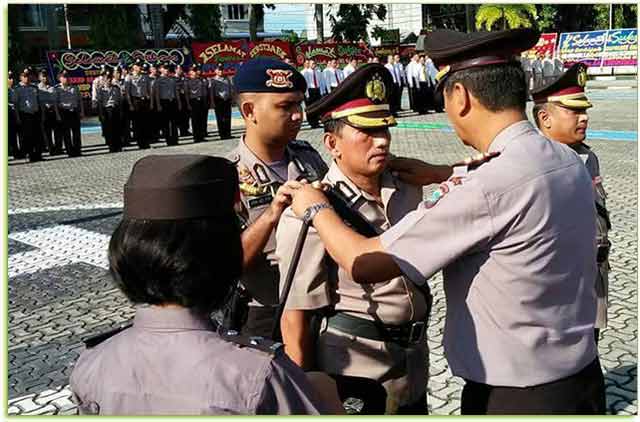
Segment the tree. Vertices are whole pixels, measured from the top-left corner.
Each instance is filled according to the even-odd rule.
[[[431,4],[422,4],[422,13],[423,29],[431,30],[438,29],[449,29],[462,32],[468,29],[466,23],[467,13],[467,9],[465,5],[461,4],[435,5]]]
[[[333,38],[338,41],[346,41],[357,42],[360,40],[369,40],[367,30],[369,23],[374,16],[383,21],[385,20],[387,11],[385,5],[381,4],[372,5],[370,4],[339,4],[337,13],[330,16]],[[375,38],[379,37],[383,29],[376,25],[373,29],[372,34]]]
[[[504,30],[522,27],[531,27],[537,17],[537,13],[536,6],[532,4],[483,4],[478,9],[476,15],[476,26],[479,30],[484,26],[489,31],[493,29],[500,29]]]
[[[144,42],[144,35],[142,31],[140,15],[138,6],[134,4],[96,4],[92,6],[92,12],[89,18],[89,32],[88,37],[93,48],[100,49],[111,49],[115,50],[136,48],[141,46]]]
[[[324,40],[324,21],[323,8],[323,4],[320,3],[315,5],[314,18],[316,22],[317,41],[323,44]]]
[[[24,68],[25,64],[24,58],[25,56],[25,45],[22,34],[18,28],[19,23],[21,20],[20,16],[22,12],[22,5],[10,4],[8,7],[8,66],[9,70],[14,70],[14,77],[17,82],[18,78],[15,75],[18,70]]]
[[[265,7],[272,10],[276,8],[274,4],[250,4],[249,7],[249,25],[250,41],[258,41],[257,33],[258,31],[258,24],[264,21],[264,9]]]
[[[191,29],[195,40],[204,41],[220,41],[222,38],[221,20],[222,16],[219,4],[190,4],[186,6],[188,12],[185,18]]]
[[[298,34],[293,30],[281,30],[282,34],[284,35],[283,39],[293,44],[298,44],[301,40]]]

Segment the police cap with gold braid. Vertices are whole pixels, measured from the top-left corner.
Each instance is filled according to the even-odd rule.
[[[531,91],[532,98],[536,104],[549,103],[547,102],[556,103],[567,108],[576,109],[586,109],[592,106],[585,94],[584,88],[587,81],[587,65],[579,62],[573,65],[564,73],[548,84]]]
[[[529,49],[536,44],[540,36],[540,31],[528,28],[501,31],[463,33],[450,30],[435,30],[428,35],[425,41],[425,51],[439,70],[436,77],[437,89],[441,89],[446,78],[455,72],[467,69],[515,62],[515,56],[521,52]]]
[[[307,110],[308,118],[316,116],[324,123],[330,120],[340,120],[353,127],[362,129],[393,126],[397,124],[395,118],[391,115],[388,99],[394,85],[391,73],[380,63],[370,63],[359,68],[351,74],[334,90],[328,95],[311,105]]]

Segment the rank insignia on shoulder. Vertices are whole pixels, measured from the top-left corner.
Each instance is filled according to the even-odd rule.
[[[471,157],[468,157],[462,161],[458,162],[453,165],[454,167],[459,166],[465,166],[469,169],[473,169],[478,167],[496,157],[500,155],[500,152],[496,151],[494,152],[490,152],[480,153],[475,155]]]
[[[228,331],[220,333],[221,337],[226,340],[241,346],[239,347],[255,349],[273,356],[284,351],[284,347],[282,343],[272,341],[272,340],[257,336],[252,336],[240,335],[237,331],[229,330]]]

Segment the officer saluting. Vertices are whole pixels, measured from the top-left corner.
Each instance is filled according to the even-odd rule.
[[[236,147],[227,157],[238,166],[241,202],[239,214],[246,227],[242,235],[244,255],[243,266],[246,270],[241,279],[243,285],[253,299],[243,331],[253,335],[270,336],[274,321],[275,307],[278,303],[278,291],[279,275],[275,251],[275,229],[283,210],[289,203],[292,187],[300,185],[297,180],[304,179],[311,181],[320,180],[326,172],[326,165],[318,153],[307,142],[294,140],[301,127],[303,117],[301,107],[306,84],[301,74],[293,67],[276,59],[259,58],[247,61],[239,69],[234,78],[234,90],[236,101],[246,125],[246,131]]]
[[[440,70],[437,79],[444,96],[446,113],[461,141],[482,153],[475,161],[446,170],[408,159],[400,170],[416,182],[427,184],[450,176],[424,203],[377,238],[367,239],[350,230],[332,210],[325,208],[328,201],[320,191],[308,185],[294,190],[292,208],[298,217],[322,207],[313,218],[313,224],[333,259],[359,283],[377,283],[403,274],[416,283],[423,283],[442,268],[447,307],[443,349],[453,373],[466,381],[461,400],[463,414],[489,413],[526,414],[564,413],[581,414],[605,413],[604,380],[597,356],[593,327],[596,309],[593,274],[596,266],[595,215],[583,211],[593,208],[592,181],[581,160],[571,149],[542,137],[525,117],[527,90],[523,70],[513,56],[534,46],[540,34],[530,28],[516,30],[466,34],[445,30],[433,30],[424,48]]]
[[[58,75],[60,83],[56,88],[57,102],[61,117],[61,121],[58,127],[59,132],[56,136],[57,139],[62,139],[67,153],[69,157],[76,157],[81,155],[82,142],[81,137],[81,120],[84,116],[84,111],[82,97],[78,87],[68,83],[68,74],[66,70],[62,70]]]
[[[133,127],[134,137],[140,149],[148,149],[152,134],[151,132],[150,115],[151,84],[147,75],[142,72],[143,62],[139,58],[133,65],[132,72],[129,78],[125,83],[126,89],[126,95],[129,105]]]
[[[15,89],[15,94],[16,108],[18,112],[17,116],[20,138],[23,147],[22,153],[28,155],[29,161],[34,162],[42,160],[42,133],[40,129],[41,117],[40,111],[41,109],[37,87],[31,83],[30,78],[33,72],[32,68],[26,68],[20,75],[20,83]]]
[[[177,114],[181,109],[181,105],[177,98],[176,80],[169,75],[172,70],[169,64],[162,64],[159,66],[160,72],[160,76],[152,86],[152,93],[155,99],[156,107],[159,114],[159,119],[162,129],[162,135],[169,146],[178,144]]]
[[[424,291],[405,277],[399,276],[374,285],[356,284],[345,269],[335,269],[317,232],[310,227],[282,319],[282,334],[287,353],[304,369],[316,368],[332,375],[368,378],[384,386],[387,396],[386,403],[375,403],[380,408],[370,411],[391,414],[426,414],[427,356],[425,334],[430,298],[428,288]],[[372,63],[359,68],[332,92],[307,110],[309,117],[323,120],[324,128],[324,143],[334,160],[323,181],[339,191],[352,213],[360,215],[378,233],[383,232],[419,205],[423,198],[422,187],[405,184],[393,176],[387,167],[391,140],[388,127],[397,125],[388,100],[395,98],[393,77],[383,65]],[[302,224],[289,207],[283,214],[276,233],[276,254],[279,258],[282,290]],[[318,337],[311,323],[314,313],[331,307]],[[368,409],[371,405],[365,387],[349,394],[359,393]]]
[[[214,108],[219,135],[222,140],[231,138],[231,125],[232,87],[231,82],[228,77],[223,76],[223,65],[219,64],[216,68],[214,77],[210,81],[210,103]]]
[[[606,193],[603,186],[598,157],[585,142],[588,120],[587,110],[592,107],[583,90],[587,81],[587,66],[582,63],[576,63],[563,74],[547,85],[532,91],[532,96],[535,103],[533,114],[534,120],[538,127],[547,138],[567,145],[579,154],[586,166],[592,179],[594,190],[597,227],[596,240],[598,249],[596,279],[597,313],[595,326],[596,330],[595,336],[597,342],[599,335],[599,330],[605,328],[607,323],[608,274],[610,269],[608,258],[611,244],[608,237],[608,232],[611,227],[609,216],[606,206]]]
[[[201,77],[201,71],[199,65],[194,63],[189,70],[189,77],[185,82],[185,94],[187,105],[191,115],[191,123],[194,142],[204,142],[207,135],[208,103],[208,84],[206,80]]]

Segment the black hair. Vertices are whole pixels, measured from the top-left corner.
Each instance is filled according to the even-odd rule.
[[[539,119],[538,114],[541,110],[545,110],[546,108],[546,103],[541,103],[543,104],[534,104],[532,111],[533,119],[536,125],[540,130],[541,127],[541,123]]]
[[[343,128],[345,127],[346,123],[343,121],[339,119],[331,119],[324,122],[323,121],[324,133],[330,133],[339,135]]]
[[[528,92],[525,80],[525,75],[520,63],[514,62],[512,63],[471,68],[458,71],[449,76],[444,82],[446,92],[450,93],[455,83],[460,83],[473,94],[484,107],[493,112],[503,111],[510,109],[525,110]]]
[[[240,237],[240,228],[237,220],[205,218],[185,220],[143,220],[124,217],[116,228],[109,243],[109,254],[110,272],[116,284],[131,302],[156,305],[175,304],[201,312],[209,312],[219,309],[236,281],[241,275],[243,255]]]

